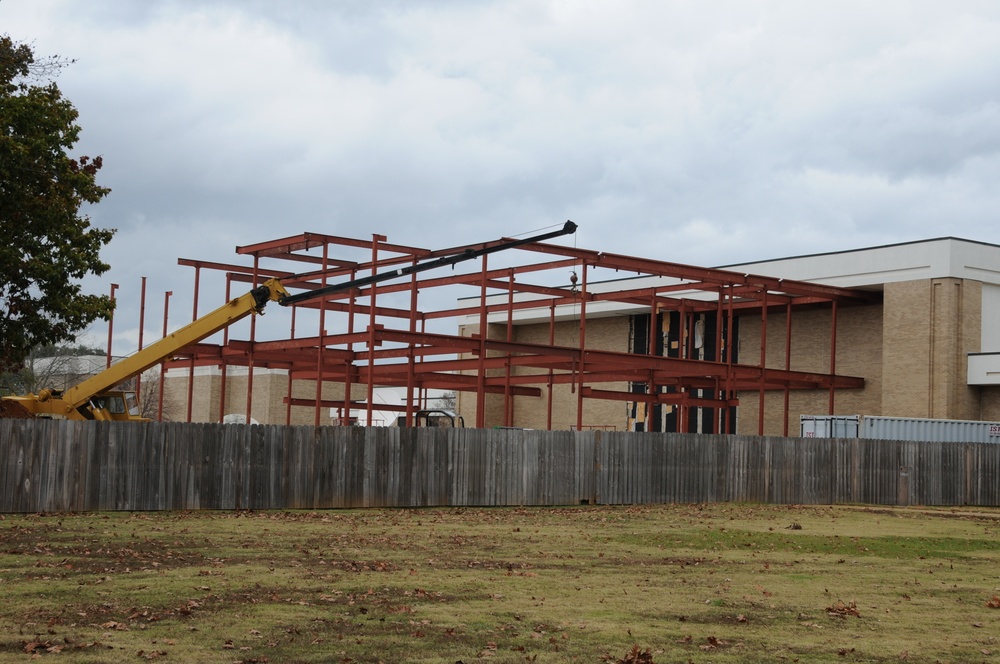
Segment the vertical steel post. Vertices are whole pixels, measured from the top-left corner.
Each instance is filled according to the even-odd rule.
[[[547,401],[546,430],[552,430],[552,425],[554,378],[554,371],[550,365],[548,372],[548,377],[547,386],[548,388]],[[554,301],[550,306],[549,333],[549,346],[553,346],[555,338],[555,314],[556,306]]]
[[[715,333],[715,346],[714,357],[705,358],[719,362],[722,362],[724,313],[723,306],[723,287],[719,287],[717,295],[717,299]],[[721,433],[725,433],[725,420],[728,407],[724,405],[718,408],[714,420],[716,424],[715,432]],[[724,383],[717,376],[714,382],[714,396],[728,403],[729,395],[724,392]]]
[[[294,375],[293,371],[294,365],[288,369],[288,377],[286,391],[286,411],[285,424],[290,426],[291,420],[292,403]],[[296,339],[296,327],[298,306],[291,306],[290,339]]]
[[[114,308],[112,308],[108,321],[108,337],[106,359],[106,368],[110,368],[112,361],[112,346],[113,334],[114,312]],[[119,286],[118,284],[112,283],[110,290],[110,298],[113,303],[115,300],[115,293]]]
[[[586,310],[588,287],[588,263],[584,260],[582,267],[580,298],[581,302],[579,329],[579,364],[576,368],[579,372],[577,399],[577,430],[581,432],[583,424],[583,411],[584,401],[583,392],[585,376],[586,334]]]
[[[734,391],[734,378],[733,374],[734,354],[736,347],[734,336],[735,332],[734,327],[735,318],[734,293],[735,284],[728,284],[727,303],[727,360],[726,385],[727,397],[731,398]],[[732,408],[727,407],[726,413],[727,417],[728,425],[726,433],[736,433],[736,424]]]
[[[652,293],[650,303],[650,319],[648,329],[647,352],[650,357],[657,356],[657,339],[661,329],[657,324],[659,312],[655,294]],[[654,374],[650,370],[646,388],[646,397],[643,402],[644,414],[644,431],[648,432],[652,430],[652,422],[654,406],[654,395],[658,393],[660,387],[654,384]]]
[[[189,361],[188,382],[188,390],[186,408],[186,422],[192,422],[193,397],[195,372],[195,359],[193,354]],[[193,299],[192,322],[198,319],[198,306],[200,286],[200,266],[195,266],[195,273]],[[211,392],[206,389],[206,397]]]
[[[505,353],[504,414],[504,426],[513,426],[513,396],[511,393],[511,380],[512,368],[511,363],[512,353],[508,349]],[[513,312],[514,290],[514,269],[508,268],[508,287],[506,333],[506,342],[513,342]]]
[[[256,316],[250,316],[250,325],[247,382],[247,390],[245,410],[245,424],[250,425],[252,418],[253,385],[254,381],[254,354],[256,323]],[[259,284],[259,256],[255,254],[254,259],[252,277],[252,285],[255,289]]]
[[[485,368],[486,342],[488,331],[487,306],[486,302],[488,255],[483,255],[481,265],[479,326],[480,339],[478,365],[477,398],[476,428],[485,428],[486,391],[486,372]]]
[[[790,301],[786,305],[786,323],[785,346],[785,363],[784,367],[786,371],[790,370],[792,332],[792,306]],[[790,389],[787,381],[784,386],[783,411],[784,426],[783,431],[783,436],[788,437],[789,433],[789,411]]]
[[[158,397],[157,420],[162,422],[163,416],[163,405],[165,377],[165,367],[163,361],[160,364],[160,372],[161,376]],[[168,323],[169,301],[172,291],[166,291],[164,301],[163,328],[162,338],[167,337]]]
[[[322,391],[324,375],[324,366],[323,362],[324,356],[326,328],[325,327],[327,297],[320,297],[319,306],[318,339],[316,365],[314,416],[314,427],[320,427],[321,413]],[[328,282],[328,274],[327,274],[329,259],[328,255],[329,243],[324,243],[322,255],[322,287],[326,286]]]
[[[347,343],[348,358],[346,361],[344,386],[344,405],[339,411],[340,425],[350,425],[353,378],[352,373],[354,368],[353,341]],[[349,294],[348,307],[348,318],[347,333],[349,338],[353,335],[355,323],[355,308],[357,296],[357,290],[353,289]],[[356,270],[352,269],[351,276],[352,281],[357,278],[357,274]]]
[[[760,364],[759,392],[758,425],[758,435],[764,435],[765,395],[766,358],[767,334],[767,311],[768,307],[767,296],[768,295],[766,288],[763,293],[761,307],[761,324]]]
[[[141,277],[140,300],[139,328],[138,335],[138,350],[143,350],[146,294],[147,277]],[[135,384],[136,394],[139,400],[140,408],[142,408],[144,401],[141,388],[142,385],[141,374],[137,374]]]
[[[838,315],[838,305],[836,300],[832,300],[831,323],[830,362],[830,372],[831,376],[836,374],[836,351],[837,337]],[[835,407],[835,389],[832,379],[829,386],[828,404],[828,414],[833,415]]]
[[[369,355],[368,368],[367,401],[366,414],[367,426],[373,426],[372,419],[374,410],[375,366],[376,327],[377,283],[371,283],[369,287],[370,304],[368,346]],[[373,275],[377,274],[378,260],[378,244],[387,240],[387,236],[372,234],[372,264],[371,271]]]
[[[416,378],[415,365],[416,361],[414,343],[409,341],[407,352],[407,371],[405,399],[404,421],[407,427],[413,427],[413,414],[414,392],[416,388]],[[408,322],[408,330],[412,333],[416,332],[417,326],[418,302],[417,273],[412,273],[410,281],[410,296]],[[411,262],[411,266],[417,265],[418,259],[414,256]]]
[[[226,413],[227,397],[228,369],[228,364],[224,357],[221,365],[220,388],[219,422],[222,422]],[[225,297],[225,301],[230,302],[232,282],[231,276],[227,274],[226,278]],[[223,346],[228,345],[229,331],[228,326],[223,330]]]

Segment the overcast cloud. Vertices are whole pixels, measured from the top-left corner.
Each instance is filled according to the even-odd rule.
[[[113,271],[86,284],[91,291],[106,292],[112,280],[122,286],[116,350],[135,343],[139,278],[147,275],[153,302],[169,289],[189,295],[193,271],[177,266],[177,257],[236,262],[234,247],[305,231],[357,236],[383,233],[393,242],[434,248],[516,234],[574,219],[581,227],[575,242],[582,247],[701,265],[716,265],[946,236],[997,243],[994,220],[1000,205],[1000,4],[993,2],[789,2],[541,1],[467,2],[265,1],[0,0],[0,32],[34,44],[37,55],[58,54],[78,60],[57,81],[79,111],[83,134],[77,153],[105,156],[100,181],[114,192],[90,212],[95,224],[119,229],[104,255]]]

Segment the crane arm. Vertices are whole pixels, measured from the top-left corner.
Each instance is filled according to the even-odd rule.
[[[86,404],[91,398],[148,369],[171,357],[182,348],[202,340],[253,313],[260,313],[269,301],[277,301],[288,296],[288,292],[277,279],[271,279],[253,290],[228,302],[214,311],[177,330],[64,392],[61,398],[72,408],[78,408]]]
[[[519,239],[506,239],[487,244],[478,249],[467,249],[457,254],[439,258],[345,282],[334,284],[318,289],[284,297],[278,300],[281,305],[287,306],[295,303],[377,283],[473,259],[485,255],[502,251],[530,243],[539,242],[564,235],[575,233],[578,225],[568,220],[561,229],[538,235]]]

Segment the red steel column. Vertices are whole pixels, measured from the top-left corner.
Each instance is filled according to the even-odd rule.
[[[554,371],[550,365],[548,372],[548,379],[547,384],[548,388],[547,403],[547,413],[546,430],[552,430],[553,391],[554,387]],[[554,302],[550,306],[549,335],[549,346],[553,346],[555,337],[555,312],[556,306]]]
[[[763,293],[761,308],[761,331],[760,360],[759,365],[761,370],[759,382],[759,401],[758,424],[758,435],[764,435],[765,392],[766,358],[767,326],[767,290],[765,289]]]
[[[141,277],[140,300],[139,330],[138,333],[138,350],[142,350],[144,337],[144,327],[147,277]],[[137,397],[141,408],[143,401],[143,397],[141,389],[142,382],[141,379],[141,373],[136,378],[135,388]]]
[[[790,370],[791,347],[792,335],[791,331],[792,306],[790,301],[786,306],[786,324],[785,347],[785,363],[784,367],[786,371]],[[788,437],[789,433],[789,409],[790,389],[787,381],[784,387],[783,410],[784,425],[783,432],[783,436]]]
[[[186,421],[191,422],[192,418],[195,363],[194,354],[192,356],[189,362],[188,377],[189,375],[186,411]],[[200,266],[196,266],[193,294],[193,299],[192,322],[196,321],[198,317],[198,306],[200,286]]]
[[[690,325],[691,312],[686,305],[682,305],[678,311],[678,319],[680,327],[678,334],[678,356],[682,359],[690,359],[692,349],[688,346],[691,342]],[[689,388],[683,384],[678,386],[678,390],[682,395],[677,407],[677,429],[679,433],[688,433],[688,408]]]
[[[222,422],[226,413],[227,398],[228,366],[227,362],[224,357],[221,368],[220,383],[220,388],[219,421]],[[232,280],[229,274],[226,275],[225,300],[227,303],[231,298]],[[228,346],[229,332],[228,327],[223,329],[223,347]]]
[[[254,353],[256,320],[256,316],[250,316],[250,326],[248,363],[247,386],[246,406],[245,410],[246,424],[249,425],[252,419],[252,409],[254,362]],[[259,257],[255,254],[254,259],[252,285],[255,289],[258,285]]]
[[[504,426],[513,426],[513,397],[511,393],[511,374],[512,368],[511,363],[512,353],[506,350],[505,357],[504,418]],[[506,339],[509,343],[513,341],[513,310],[514,288],[514,269],[508,269],[508,285]]]
[[[158,421],[162,421],[163,413],[164,381],[165,383],[165,370],[164,363],[160,362],[160,371],[161,377],[159,389],[157,416]],[[165,291],[163,323],[163,338],[167,337],[168,323],[169,299],[173,291]]]
[[[374,410],[374,399],[375,361],[374,357],[376,341],[376,312],[377,284],[373,283],[369,285],[370,304],[368,346],[369,354],[366,417],[368,427],[372,426],[372,418]],[[376,234],[372,234],[372,258],[371,275],[376,274],[378,265],[378,243],[386,241],[388,237]]]
[[[314,426],[319,428],[321,419],[321,409],[324,368],[323,362],[325,343],[325,333],[326,305],[327,301],[326,297],[321,297],[319,303],[319,311],[318,334],[319,342],[317,347],[314,412]],[[329,243],[324,243],[322,257],[322,287],[328,286],[328,257]]]
[[[485,368],[486,342],[488,331],[487,308],[486,303],[487,283],[488,255],[482,255],[479,320],[480,342],[478,364],[477,399],[476,428],[485,428],[485,418],[486,396],[485,392],[486,382]]]
[[[583,422],[583,396],[585,375],[586,321],[586,311],[588,280],[588,265],[585,260],[582,265],[581,288],[580,295],[581,301],[579,331],[579,366],[576,368],[579,372],[577,399],[577,431],[582,430]]]
[[[723,288],[720,287],[717,294],[717,299],[715,333],[715,357],[711,359],[718,362],[722,362],[723,340],[723,334],[722,334],[724,319],[723,300]],[[725,418],[729,408],[723,405],[716,409],[716,416],[714,420],[716,424],[716,432],[721,433],[726,433],[725,429]],[[714,396],[728,402],[729,395],[724,392],[724,382],[717,377],[714,382]]]
[[[291,400],[293,396],[293,369],[290,367],[288,375],[286,394],[287,399],[286,404],[286,418],[285,425],[291,425],[291,411],[292,407]],[[290,339],[296,339],[296,323],[298,306],[293,305],[291,308]]]
[[[733,284],[728,284],[727,303],[727,333],[726,356],[727,369],[726,374],[726,388],[727,400],[731,398],[734,392],[733,385],[733,375],[734,329],[734,313]],[[726,420],[728,424],[724,433],[735,433],[736,424],[733,420],[731,408],[726,407]]]
[[[344,390],[344,405],[340,410],[340,425],[349,425],[351,416],[351,400],[353,380],[352,374],[354,366],[353,361],[353,342],[348,342],[347,346],[348,354],[348,359],[346,360]],[[349,294],[348,309],[348,321],[347,332],[349,337],[354,333],[355,311],[354,313],[357,295],[357,290],[353,289]],[[357,279],[357,271],[352,269],[350,281]]]
[[[837,335],[838,313],[837,300],[832,301],[831,324],[830,368],[830,375],[836,374],[836,351]],[[828,414],[833,415],[835,407],[835,390],[832,379],[831,381],[828,398]]]
[[[415,356],[414,345],[411,341],[408,345],[407,366],[407,378],[405,416],[406,426],[413,427],[413,414],[414,393],[416,380],[415,375]],[[410,293],[409,332],[416,332],[417,324],[418,302],[417,273],[411,274]],[[418,260],[414,256],[411,265],[416,267]]]
[[[657,321],[659,313],[655,295],[651,295],[650,308],[650,319],[648,329],[647,352],[650,357],[657,355],[657,344],[656,339],[660,331]],[[658,394],[659,387],[654,384],[654,374],[650,370],[647,385],[646,398],[643,403],[645,419],[644,420],[644,431],[649,432],[651,429],[653,413],[654,400],[652,395]]]

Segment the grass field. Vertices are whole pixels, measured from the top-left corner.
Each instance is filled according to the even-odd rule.
[[[455,662],[1000,662],[1000,510],[886,509],[715,504],[614,507],[239,512],[0,515],[0,663],[32,659],[90,662]]]

